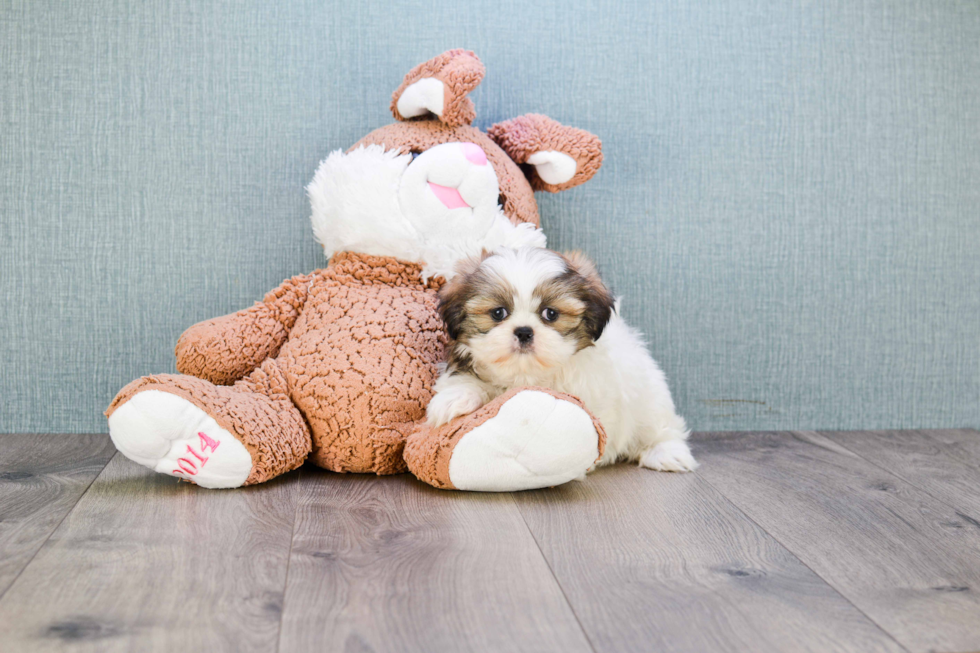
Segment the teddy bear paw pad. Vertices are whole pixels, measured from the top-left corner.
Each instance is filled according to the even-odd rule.
[[[219,426],[215,420],[191,402],[168,392],[149,390],[138,393],[113,412],[109,419],[110,437],[119,451],[132,460],[155,471],[191,481],[205,488],[229,488],[240,487],[252,471],[251,455],[242,443],[230,433]]]
[[[502,406],[496,415],[463,436],[454,448],[449,465],[449,474],[452,484],[459,490],[496,491],[511,491],[555,486],[583,476],[599,457],[599,436],[589,414],[577,405],[544,392],[525,390],[515,395]]]

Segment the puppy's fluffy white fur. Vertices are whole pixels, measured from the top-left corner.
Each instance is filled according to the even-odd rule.
[[[579,255],[562,256],[541,248],[528,247],[501,250],[480,260],[464,264],[443,297],[443,312],[454,339],[449,364],[435,385],[436,392],[427,409],[427,421],[435,427],[475,410],[511,388],[533,384],[577,396],[602,424],[608,437],[600,465],[626,460],[659,471],[691,472],[697,465],[686,442],[689,432],[683,419],[677,414],[664,374],[646,348],[641,335],[622,320],[617,306],[602,307],[602,292],[609,296],[590,261]],[[514,331],[521,326],[534,331],[532,342],[522,346]],[[602,314],[601,335],[592,341],[595,330],[590,311]],[[559,305],[565,315],[550,322],[547,303]],[[488,315],[497,308],[505,308],[508,317],[498,321]]]

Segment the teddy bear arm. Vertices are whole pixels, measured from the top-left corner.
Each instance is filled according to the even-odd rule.
[[[178,371],[221,385],[229,385],[244,377],[268,358],[276,356],[301,312],[306,300],[310,283],[314,275],[299,275],[283,282],[280,286],[266,294],[262,302],[232,314],[198,323],[187,329],[180,337],[175,348]]]

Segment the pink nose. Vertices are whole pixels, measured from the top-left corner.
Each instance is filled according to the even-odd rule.
[[[481,166],[487,164],[487,158],[485,153],[482,148],[473,143],[466,142],[462,144],[465,157],[473,164]]]

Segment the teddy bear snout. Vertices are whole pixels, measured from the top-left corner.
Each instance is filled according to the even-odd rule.
[[[438,200],[446,209],[473,208],[484,204],[494,209],[499,192],[496,175],[484,150],[473,142],[452,142],[438,145],[423,152],[412,160],[405,174],[403,186],[414,187],[423,195],[416,200],[425,203],[423,188],[428,188],[430,200]]]
[[[409,161],[398,185],[399,202],[402,213],[427,242],[445,242],[483,237],[498,218],[498,200],[500,193],[496,172],[485,151],[471,141],[454,141],[433,146]]]

